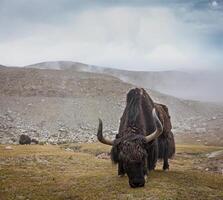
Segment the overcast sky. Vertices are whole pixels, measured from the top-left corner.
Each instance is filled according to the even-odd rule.
[[[210,0],[150,0],[71,0],[0,0],[0,64],[7,65],[21,66],[44,61],[68,60],[81,62],[96,65],[113,67],[125,69],[141,70],[198,69],[217,68],[221,68],[223,64],[223,0],[218,0],[214,1]]]

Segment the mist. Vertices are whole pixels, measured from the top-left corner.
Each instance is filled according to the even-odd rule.
[[[157,91],[161,92],[161,93],[188,100],[194,100],[198,101],[207,102],[223,103],[223,93],[220,88],[223,84],[223,70],[203,70],[197,71],[199,70],[193,71],[164,71],[142,72],[126,72],[120,71],[113,73],[116,76],[125,82],[131,83],[138,86],[143,87]]]
[[[5,1],[0,1],[0,26],[5,28],[1,29],[0,38],[0,63],[4,65],[15,66],[21,66],[44,61],[69,60],[86,63],[93,65],[132,70],[142,70],[146,71],[157,70],[208,69],[214,68],[217,69],[221,68],[223,59],[221,54],[223,49],[223,22],[222,1],[167,1],[164,3],[161,1],[121,1],[117,2],[99,1],[91,2],[93,1],[61,1],[57,0],[52,3],[44,1],[31,1],[23,0],[18,2],[13,0]]]

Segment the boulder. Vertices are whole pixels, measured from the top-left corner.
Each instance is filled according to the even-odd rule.
[[[31,142],[34,144],[38,144],[39,142],[39,141],[35,139],[31,139]]]
[[[31,144],[31,138],[27,135],[22,134],[19,139],[19,144],[23,145],[27,144]]]

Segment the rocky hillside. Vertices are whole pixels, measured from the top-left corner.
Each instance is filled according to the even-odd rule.
[[[109,75],[71,70],[65,70],[14,68],[0,67],[0,143],[13,143],[18,141],[18,136],[23,133],[27,134],[42,141],[57,142],[72,141],[70,142],[87,141],[96,141],[95,135],[98,123],[98,117],[102,118],[104,122],[104,132],[112,138],[116,134],[119,123],[119,119],[124,109],[126,93],[135,86],[124,82],[119,79]],[[184,135],[191,135],[192,141],[202,142],[208,144],[212,144],[218,141],[221,145],[222,140],[221,135],[223,119],[223,107],[219,105],[194,101],[188,101],[176,98],[156,92],[152,90],[147,90],[154,100],[168,105],[172,119],[175,134],[183,138]]]
[[[58,69],[65,70],[67,69],[77,71],[94,72],[106,74],[114,76],[126,82],[143,87],[149,88],[159,92],[167,94],[180,98],[196,100],[205,101],[219,102],[223,103],[223,93],[219,92],[215,89],[223,84],[223,70],[219,69],[190,71],[186,72],[180,71],[133,71],[121,70],[117,69],[94,66],[76,62],[66,61],[57,61],[53,62],[45,62],[39,63],[25,67],[31,68],[50,69]]]

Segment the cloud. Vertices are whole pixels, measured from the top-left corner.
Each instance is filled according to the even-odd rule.
[[[213,8],[217,8],[218,6],[218,5],[217,1],[212,1],[211,5],[212,5]]]
[[[190,0],[186,5],[175,0],[175,4],[162,4],[152,0],[150,5],[146,1],[139,1],[138,5],[135,1],[119,1],[119,3],[104,1],[103,5],[100,0],[93,4],[89,1],[85,1],[85,5],[79,1],[71,1],[67,0],[63,1],[57,0],[52,5],[44,1],[37,1],[31,0],[28,5],[26,0],[21,0],[19,5],[15,0],[11,5],[8,0],[4,3],[0,10],[0,26],[4,25],[5,29],[0,34],[0,63],[10,65],[25,65],[37,62],[52,60],[70,60],[84,62],[90,64],[138,70],[151,70],[193,68],[201,68],[216,67],[222,64],[222,57],[220,53],[223,48],[219,42],[223,32],[223,15],[218,10],[194,9]],[[7,14],[8,9],[10,12],[11,16]],[[206,2],[207,8],[210,2]]]

